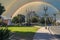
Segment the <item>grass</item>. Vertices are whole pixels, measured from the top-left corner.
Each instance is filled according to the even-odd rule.
[[[8,29],[12,32],[18,31],[19,32],[36,32],[38,28],[36,27],[8,27]],[[3,28],[5,28],[4,26]]]
[[[32,40],[35,33],[38,29],[37,27],[8,27],[8,29],[12,32],[14,32],[13,36],[14,35],[12,38],[13,38],[16,37],[14,38],[20,37],[18,38],[22,39],[20,38],[28,40]],[[3,26],[3,28],[4,28],[4,27]]]

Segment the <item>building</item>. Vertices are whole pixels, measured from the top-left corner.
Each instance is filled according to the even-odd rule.
[[[8,25],[11,25],[11,19],[4,16],[5,17],[1,17],[4,19],[2,20],[3,22],[4,23]]]

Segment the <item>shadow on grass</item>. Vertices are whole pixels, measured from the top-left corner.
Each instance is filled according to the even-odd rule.
[[[13,33],[11,37],[11,39],[17,40],[50,40],[55,39],[53,38],[57,36],[55,35],[54,35],[46,33],[37,33],[37,38],[34,32],[19,32],[17,31]],[[60,40],[60,35],[58,35],[59,37]],[[33,38],[34,38],[35,39],[33,39]]]
[[[22,39],[27,40],[32,40],[35,34],[34,32],[19,32],[17,31],[13,33],[11,39],[20,40],[24,40]]]

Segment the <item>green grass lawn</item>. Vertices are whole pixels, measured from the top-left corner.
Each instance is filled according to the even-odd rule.
[[[36,32],[38,28],[36,27],[8,27],[8,29],[12,32],[18,31],[19,32]],[[3,28],[5,28],[4,26]]]
[[[22,38],[28,40],[32,40],[35,33],[39,28],[35,27],[8,27],[9,30],[15,34],[12,35],[15,35],[11,38],[17,37],[15,38],[19,37],[21,39]]]
[[[32,27],[28,26],[30,27],[22,26],[24,27],[8,27],[8,29],[12,32],[10,33],[14,33],[11,35],[15,35],[11,38],[17,38],[21,39],[32,40],[35,33],[39,28],[38,27],[34,27],[30,26]],[[1,27],[4,28],[6,27]]]

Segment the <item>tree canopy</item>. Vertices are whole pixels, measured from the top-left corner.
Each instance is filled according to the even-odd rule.
[[[0,25],[2,25],[2,18],[1,20],[2,16],[1,18],[2,13],[5,11],[4,5],[3,7],[1,4],[0,2]]]
[[[22,24],[20,23],[25,22],[25,16],[21,14],[19,14],[13,18],[12,21],[12,22],[16,24],[18,23]]]
[[[5,10],[4,6],[1,5],[1,2],[0,4],[0,15],[2,15],[2,14]]]

